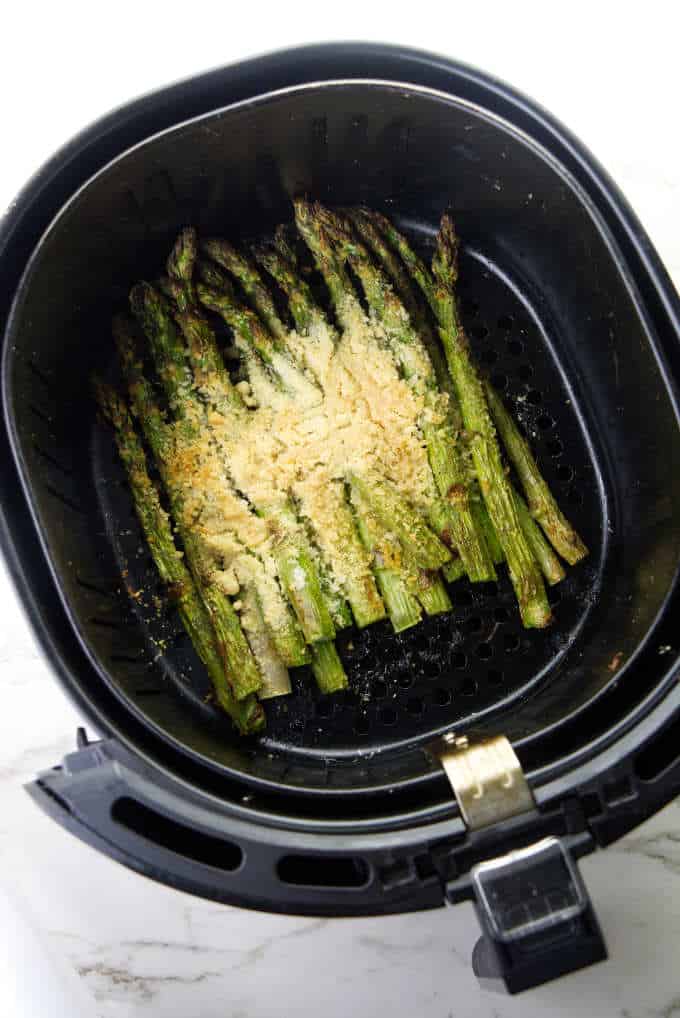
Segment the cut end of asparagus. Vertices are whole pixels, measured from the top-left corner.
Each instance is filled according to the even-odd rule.
[[[275,553],[280,580],[307,642],[311,644],[333,640],[335,636],[335,626],[326,602],[315,566],[308,554],[300,547],[285,538]]]
[[[444,577],[447,582],[452,583],[460,579],[466,575],[465,567],[460,557],[459,557],[446,564],[442,567],[442,572]]]
[[[319,690],[326,694],[337,692],[348,687],[348,679],[334,643],[330,642],[322,642],[315,645],[312,649],[312,668]]]
[[[451,611],[453,606],[445,586],[440,575],[436,573],[421,573],[418,579],[418,599],[426,613],[431,616]]]
[[[520,612],[523,624],[525,628],[546,628],[551,625],[553,618],[551,611],[537,599],[532,599],[524,604],[520,604]]]

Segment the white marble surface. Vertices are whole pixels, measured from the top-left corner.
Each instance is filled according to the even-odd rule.
[[[206,903],[145,880],[74,840],[37,811],[21,786],[72,748],[78,717],[61,692],[35,646],[4,573],[0,572],[0,882],[30,923],[65,986],[90,1001],[90,1015],[138,1018],[257,1018],[391,1014],[398,1018],[501,1018],[588,1015],[592,1018],[669,1018],[680,1013],[680,803],[673,804],[620,843],[584,862],[583,870],[603,924],[612,960],[513,1000],[480,993],[468,963],[477,930],[471,907],[383,919],[321,920],[268,916]],[[0,207],[6,205],[28,174],[61,142],[102,111],[149,87],[243,55],[307,39],[356,36],[397,41],[452,53],[514,82],[556,112],[590,145],[631,199],[677,282],[680,278],[680,244],[678,240],[679,138],[676,126],[677,64],[669,4],[650,2],[627,13],[618,5],[573,3],[549,26],[545,6],[521,3],[451,6],[442,14],[426,3],[402,15],[378,2],[370,9],[351,0],[329,14],[326,6],[298,5],[298,17],[289,17],[290,6],[255,20],[232,23],[224,5],[211,7],[214,30],[206,30],[206,5],[199,4],[174,19],[155,5],[118,3],[110,22],[87,41],[88,17],[78,4],[12,6],[2,37],[13,40],[0,64],[0,93],[5,97],[3,158],[0,162]],[[28,1018],[10,1003],[4,979],[0,979],[1,1018]],[[55,1000],[34,1018],[63,1014]],[[31,955],[20,962],[32,973]]]

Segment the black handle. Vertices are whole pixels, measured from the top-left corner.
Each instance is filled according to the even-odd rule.
[[[571,854],[559,838],[549,837],[526,848],[476,866],[471,874],[476,910],[484,933],[473,950],[473,969],[482,985],[490,989],[514,994],[607,958],[606,946],[586,889]]]
[[[25,787],[41,809],[75,836],[123,864],[151,878],[202,897],[244,907],[304,915],[373,915],[443,905],[442,887],[436,876],[421,881],[411,861],[396,859],[391,849],[360,850],[355,837],[298,835],[293,853],[289,840],[261,822],[250,821],[172,781],[127,752],[115,739],[89,743],[82,728],[77,735],[77,750]]]

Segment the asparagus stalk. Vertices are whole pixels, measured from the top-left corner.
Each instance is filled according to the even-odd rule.
[[[546,581],[552,586],[562,581],[566,575],[559,559],[550,546],[539,527],[531,515],[527,505],[518,493],[514,492],[517,512],[520,523],[526,539],[540,567]]]
[[[284,224],[280,224],[276,227],[273,244],[273,247],[286,262],[297,269],[299,268],[297,255],[292,244],[290,243],[289,239],[288,227]]]
[[[471,450],[476,472],[491,520],[504,552],[524,623],[528,627],[544,627],[551,622],[551,614],[540,571],[520,525],[514,495],[504,470],[499,447],[480,378],[470,354],[468,343],[459,322],[454,289],[457,273],[457,245],[451,218],[445,214],[442,219],[433,264],[434,282],[428,288],[432,298],[448,366],[455,384],[466,428],[471,437]]]
[[[193,384],[193,379],[183,344],[177,341],[176,329],[169,308],[161,295],[150,284],[142,282],[133,287],[130,296],[131,308],[149,341],[153,357],[171,409],[176,416],[182,416]]]
[[[238,413],[244,410],[240,395],[231,384],[221,361],[217,361],[214,352],[214,338],[209,327],[190,307],[184,283],[176,278],[166,277],[162,282],[165,291],[183,310],[177,312],[184,335],[192,338],[192,345],[188,360],[204,378],[210,378],[210,397],[224,399],[229,413]],[[285,666],[300,666],[310,660],[301,631],[284,607],[282,595],[266,578],[264,564],[253,553],[253,582],[259,605],[274,599],[276,603],[271,611],[250,616],[254,620],[263,615],[269,632],[268,636]],[[147,329],[162,333],[168,338],[165,346],[155,348],[155,360],[160,376],[165,382],[166,393],[172,399],[172,392],[167,391],[173,377],[165,370],[164,357],[178,359],[177,348],[185,349],[184,344],[172,321],[170,307],[158,300],[153,287],[143,284],[135,288],[135,305]],[[198,399],[196,390],[189,387],[183,390],[180,409],[183,415],[187,414],[187,408],[193,404],[194,416],[203,414],[203,406]],[[259,635],[257,644],[263,648],[267,641],[263,635]],[[210,366],[209,375],[203,372],[207,362]],[[242,543],[233,534],[234,546]]]
[[[439,388],[450,396],[449,415],[451,426],[458,430],[463,426],[453,382],[448,372],[442,349],[432,330],[423,301],[418,298],[420,291],[414,288],[414,282],[398,253],[383,234],[384,224],[389,222],[377,213],[365,208],[353,208],[347,213],[361,238],[383,268],[404,305],[424,344],[430,357]]]
[[[118,450],[129,480],[136,511],[148,546],[161,579],[166,585],[177,608],[181,620],[199,657],[204,664],[212,682],[218,703],[231,717],[241,734],[256,731],[264,726],[264,714],[252,695],[239,700],[234,697],[216,641],[211,619],[200,597],[193,579],[174,543],[170,519],[160,503],[158,491],[149,476],[144,451],[136,433],[126,404],[112,388],[99,380],[95,380],[95,392],[102,411],[113,427]]]
[[[471,502],[471,509],[478,526],[484,533],[488,549],[495,566],[504,562],[504,555],[502,547],[489,516],[485,505],[481,498],[481,492],[478,500],[474,497]],[[477,481],[474,486],[478,489]]]
[[[346,674],[336,648],[333,642],[319,642],[312,649],[312,669],[318,686],[321,692],[327,694],[337,692],[347,687],[348,683]]]
[[[280,578],[285,592],[294,610],[307,642],[311,644],[332,640],[335,635],[335,628],[321,585],[315,565],[309,552],[302,541],[295,539],[296,521],[291,507],[284,507],[277,512],[276,523],[283,525],[277,539],[275,551]]]
[[[256,353],[270,368],[275,363],[277,353],[281,354],[281,345],[274,341],[256,314],[249,308],[239,302],[236,295],[223,288],[218,291],[205,283],[198,283],[197,288],[198,299],[203,306],[218,314],[233,331],[238,340],[244,345]],[[215,271],[201,265],[201,273],[205,278],[215,277]]]
[[[278,248],[260,248],[255,251],[255,258],[269,273],[286,295],[291,313],[297,330],[301,335],[310,336],[318,326],[331,330],[326,314],[315,301],[309,285],[298,273],[295,263],[290,261]]]
[[[352,503],[355,508],[358,532],[365,547],[372,557],[374,573],[394,631],[401,632],[416,625],[421,619],[421,612],[416,599],[412,594],[403,578],[400,557],[394,546],[396,542],[387,540],[384,530],[379,526],[374,515],[357,491],[352,490]]]
[[[386,529],[395,533],[414,562],[420,568],[426,570],[437,570],[452,558],[451,553],[449,549],[427,525],[420,515],[408,503],[390,483],[373,476],[369,480],[355,472],[349,472],[348,481],[363,501],[369,505]]]
[[[344,327],[351,324],[352,315],[357,311],[361,311],[361,304],[353,289],[351,281],[342,262],[336,256],[329,238],[321,223],[319,215],[320,207],[298,198],[294,203],[295,218],[297,229],[313,255],[317,266],[322,275],[330,296],[339,323]]]
[[[241,613],[241,622],[261,671],[263,681],[257,695],[260,700],[269,699],[288,694],[292,691],[288,670],[277,645],[272,638],[261,609],[260,602],[253,587],[247,587],[243,595],[243,605]],[[297,660],[297,664],[303,663]]]
[[[202,250],[207,256],[227,270],[236,278],[270,333],[275,340],[284,340],[287,332],[286,326],[281,319],[270,291],[263,281],[255,265],[245,256],[223,239],[208,239],[202,245]]]
[[[424,316],[411,284],[408,274],[399,258],[383,237],[369,210],[359,207],[344,210],[345,214],[350,220],[358,236],[372,253],[391,281],[395,291],[405,306],[410,321],[421,331]]]
[[[387,217],[375,210],[366,210],[364,214],[368,217],[377,229],[399,255],[405,266],[408,276],[414,280],[423,293],[437,320],[436,302],[434,295],[434,281],[429,270],[421,258],[415,252],[407,239],[392,223]]]
[[[571,565],[575,565],[588,554],[588,550],[579,536],[560,509],[539,469],[528,444],[505,407],[501,399],[490,384],[485,383],[486,396],[493,419],[509,458],[514,466],[527,498],[531,516],[536,519],[557,552]]]
[[[441,575],[437,572],[419,570],[415,575],[415,593],[426,614],[431,616],[448,612],[452,609],[452,604]]]
[[[447,582],[452,583],[460,579],[466,575],[465,568],[459,556],[446,563],[442,568],[442,574]]]
[[[439,389],[448,395],[447,414],[447,424],[457,435],[463,430],[463,421],[453,380],[448,370],[442,348],[431,327],[423,301],[418,299],[419,290],[414,289],[415,284],[396,250],[397,240],[413,271],[426,275],[427,271],[412,252],[405,238],[398,234],[386,218],[365,208],[349,209],[348,214],[361,237],[382,266],[404,304],[428,352]],[[468,480],[469,506],[478,530],[483,533],[493,564],[498,565],[504,561],[504,555],[482,499],[478,484],[473,472],[468,469],[465,457],[461,457],[460,466],[465,469]],[[458,578],[459,566],[448,565],[444,571]],[[389,231],[395,245],[393,249],[381,230]]]
[[[456,533],[457,545],[463,549],[469,575],[476,580],[492,579],[496,575],[482,536],[476,526],[465,501],[466,491],[464,484],[463,466],[449,435],[444,435],[442,430],[429,427],[427,431],[428,447],[434,474],[439,468],[439,482],[457,505],[451,505],[449,524]],[[330,215],[324,219],[325,210],[299,199],[295,204],[296,224],[301,235],[309,247],[324,278],[339,321],[349,324],[351,313],[361,308],[358,299],[354,294],[351,282],[342,262],[337,255],[325,224],[337,235],[337,223]],[[383,307],[387,287],[369,286],[368,291],[374,299],[374,305]],[[404,325],[402,308],[392,306],[400,329]],[[419,372],[411,370],[412,379],[416,385],[418,381],[413,376]],[[457,570],[450,570],[450,576],[457,575]],[[426,364],[426,359],[420,356],[419,361]],[[376,281],[366,277],[368,284]],[[341,230],[344,240],[348,236]]]
[[[257,690],[261,684],[259,668],[241,628],[238,616],[229,600],[212,578],[200,542],[190,528],[184,524],[182,511],[183,493],[173,481],[167,468],[168,458],[172,453],[173,433],[164,421],[149,384],[144,377],[142,367],[135,355],[132,336],[125,320],[119,316],[114,321],[114,333],[134,412],[141,424],[156,461],[169,498],[172,514],[183,544],[189,566],[206,608],[211,618],[216,637],[234,693],[240,699]]]

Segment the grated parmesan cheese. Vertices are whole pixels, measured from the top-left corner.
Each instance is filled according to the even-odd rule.
[[[170,472],[183,491],[183,523],[199,534],[222,587],[230,596],[255,588],[265,621],[283,624],[286,605],[277,582],[272,550],[277,536],[266,517],[267,511],[285,504],[292,493],[302,517],[309,521],[339,593],[371,571],[368,555],[350,552],[347,529],[353,522],[344,497],[344,481],[349,470],[359,473],[378,472],[424,510],[436,494],[420,425],[433,413],[429,395],[402,378],[378,324],[367,319],[358,305],[343,314],[343,333],[337,341],[330,327],[319,321],[306,337],[291,332],[285,343],[303,369],[285,354],[276,354],[275,373],[243,349],[250,382],[237,383],[246,405],[242,409],[224,408],[224,390],[204,382],[202,389],[212,410],[205,415],[203,426],[177,434]],[[299,584],[304,585],[304,573],[300,569]]]

